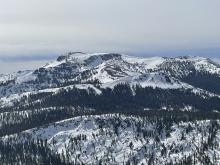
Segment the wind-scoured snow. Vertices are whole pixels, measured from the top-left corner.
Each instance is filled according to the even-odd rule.
[[[151,87],[156,88],[156,87],[164,89],[174,89],[179,88],[186,87],[183,83],[179,82],[178,81],[174,79],[170,79],[164,75],[159,73],[150,73],[146,74],[140,74],[124,77],[112,82],[106,83],[105,83],[101,86],[105,88],[107,87],[114,88],[115,85],[120,84],[128,84],[132,86],[139,85],[142,87]]]
[[[133,63],[133,64],[137,63],[140,64],[144,64],[146,69],[154,69],[165,61],[165,58],[161,57],[139,57],[124,55],[122,58],[129,63]]]
[[[20,75],[16,77],[16,83],[21,84],[22,83],[34,81],[36,79],[36,75],[33,74],[33,71],[29,71],[25,72],[21,72],[23,73],[21,74]]]
[[[66,62],[65,61],[65,60],[61,61],[55,61],[47,63],[44,67],[43,65],[43,68],[52,68],[60,65]]]

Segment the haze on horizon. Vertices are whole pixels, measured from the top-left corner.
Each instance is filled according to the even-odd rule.
[[[114,52],[145,56],[172,56],[187,55],[204,56],[214,58],[220,57],[220,23],[219,19],[220,13],[219,7],[220,1],[216,0],[209,1],[205,0],[187,0],[183,1],[169,0],[140,0],[136,1],[132,0],[76,0],[72,1],[68,0],[26,0],[12,1],[0,0],[1,4],[0,9],[0,73],[11,72],[18,70],[31,68],[42,65],[47,61],[54,58],[60,54],[70,51],[101,52]]]

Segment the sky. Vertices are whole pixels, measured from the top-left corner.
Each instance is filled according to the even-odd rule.
[[[76,0],[0,0],[0,73],[12,72],[17,70],[30,69],[43,65],[46,61],[54,59],[59,55],[71,51],[96,52],[110,52],[125,53],[130,55],[143,56],[178,56],[182,55],[203,56],[214,58],[220,58],[220,12],[219,8],[220,4],[220,0],[183,0],[185,1],[174,0]]]

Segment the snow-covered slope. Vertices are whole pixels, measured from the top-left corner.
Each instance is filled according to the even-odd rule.
[[[120,84],[127,84],[125,83],[132,85],[139,85],[143,87],[156,87],[164,89],[180,88],[184,87],[186,88],[190,87],[174,78],[169,78],[169,77],[162,73],[155,72],[151,72],[151,73],[131,75],[124,77],[118,79],[112,82],[112,81],[105,83],[103,83],[102,87],[106,88],[108,87],[113,88],[115,85]]]
[[[210,59],[208,58],[200,57],[196,56],[194,57],[186,56],[188,57],[177,58],[179,57],[175,58],[177,61],[181,61],[182,63],[182,61],[191,62],[195,65],[195,69],[201,71],[199,70],[204,70],[211,73],[215,73],[220,74],[220,66],[216,63]]]
[[[100,115],[98,116],[86,116],[78,117],[58,122],[44,127],[28,130],[19,134],[4,137],[5,140],[16,137],[17,141],[24,141],[30,138],[30,137],[34,139],[40,138],[48,141],[50,148],[54,151],[69,157],[69,161],[73,163],[94,164],[104,163],[111,164],[122,164],[129,163],[141,165],[142,164],[151,164],[151,163],[164,165],[169,163],[176,164],[188,159],[191,155],[191,159],[194,157],[191,161],[197,164],[203,164],[204,160],[204,157],[212,163],[220,163],[220,149],[217,144],[213,147],[209,147],[203,148],[206,144],[210,143],[210,134],[208,130],[212,129],[216,129],[215,137],[212,139],[213,143],[220,138],[220,130],[211,121],[183,122],[178,124],[174,123],[170,128],[162,126],[160,129],[160,123],[151,121],[140,117],[131,117],[115,115]]]

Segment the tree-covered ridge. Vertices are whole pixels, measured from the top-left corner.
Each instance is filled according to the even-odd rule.
[[[148,109],[162,109],[164,108],[168,110],[186,110],[185,108],[189,107],[191,111],[220,111],[220,98],[217,96],[213,96],[205,95],[201,96],[201,95],[193,92],[189,89],[166,89],[147,87],[144,88],[139,86],[135,86],[131,87],[127,84],[120,84],[112,88],[108,88],[104,89],[100,88],[101,93],[97,94],[92,88],[85,89],[71,88],[63,89],[56,93],[34,94],[24,98],[30,102],[26,105],[21,102],[20,106],[13,107],[16,109],[40,108],[44,107],[77,106],[91,108],[97,111],[102,112],[112,112],[123,111],[127,112],[132,111],[142,111]],[[37,102],[36,100],[41,100]]]
[[[164,165],[179,164],[217,164],[219,155],[218,151],[220,150],[218,142],[218,138],[220,137],[220,131],[219,120],[213,120],[189,121],[181,122],[181,120],[177,121],[175,117],[170,115],[166,117],[161,114],[152,116],[148,115],[123,115],[117,114],[95,115],[84,116],[72,118],[37,128],[32,129],[3,139],[11,143],[2,143],[7,146],[16,143],[15,148],[18,146],[26,145],[30,147],[28,152],[35,152],[32,146],[34,141],[39,148],[43,146],[38,154],[45,153],[45,149],[48,152],[51,159],[47,158],[46,160],[52,160],[54,157],[52,153],[58,152],[55,157],[67,164],[160,164]],[[19,157],[20,153],[15,153],[10,156],[12,156],[10,160],[15,157]]]
[[[101,139],[112,140],[112,147],[117,148],[118,143],[122,137],[129,137],[128,134],[121,137],[121,130],[131,129],[131,133],[134,139],[122,146],[128,148],[121,151],[125,155],[121,163],[134,164],[141,162],[145,164],[179,164],[190,164],[199,162],[211,164],[217,162],[218,156],[214,151],[219,149],[216,141],[218,138],[218,133],[219,129],[218,122],[220,114],[209,109],[200,109],[188,111],[182,111],[178,108],[184,105],[179,102],[173,102],[177,96],[183,99],[191,96],[188,103],[195,103],[195,98],[201,101],[211,98],[203,98],[189,91],[175,89],[171,90],[149,88],[143,88],[138,86],[131,88],[129,85],[121,84],[112,89],[103,89],[101,93],[97,94],[93,89],[83,89],[73,88],[62,90],[57,93],[45,93],[30,95],[22,100],[27,100],[31,103],[26,106],[19,105],[5,110],[1,112],[1,124],[0,131],[3,141],[1,144],[2,150],[2,157],[6,164],[10,164],[13,160],[18,160],[24,164],[38,164],[35,162],[54,162],[50,164],[55,164],[60,161],[64,164],[88,164],[82,159],[89,156],[95,164],[115,163],[119,160],[113,158],[114,149],[110,152],[105,152],[101,158],[96,154],[100,151],[97,147]],[[43,129],[46,134],[57,129],[55,125],[60,125],[59,122],[65,119],[71,119],[70,123],[77,123],[82,124],[85,117],[75,118],[71,120],[72,117],[89,114],[92,121],[94,115],[100,115],[104,113],[110,114],[100,118],[95,119],[96,127],[93,132],[98,131],[97,134],[85,135],[82,130],[78,129],[79,134],[68,134],[64,136],[62,132],[69,126],[64,121],[63,126],[60,130],[61,135],[53,138],[53,140],[33,134]],[[201,139],[199,139],[197,147],[189,141],[187,141],[188,148],[194,150],[183,157],[177,157],[174,159],[169,156],[184,151],[184,144],[190,132],[196,130],[201,133]],[[186,128],[186,126],[175,129],[180,129],[178,136],[172,137],[177,140],[172,146],[166,145],[160,141],[166,141],[172,133],[172,126],[181,124],[181,122],[190,123]],[[32,150],[33,146],[38,144],[33,144],[33,136],[50,143],[40,147],[38,146],[39,151]],[[206,121],[207,120],[213,121],[205,129],[199,125],[189,126],[193,123]],[[88,150],[81,147],[88,143],[94,147],[94,153],[90,151],[92,155],[88,154]],[[63,147],[62,152],[56,153],[59,149],[57,141],[68,140]],[[15,136],[12,134],[17,134],[27,141],[26,143],[17,136],[8,141],[5,135]],[[179,105],[171,110],[171,106],[166,110],[161,107],[169,104],[171,105]],[[22,133],[30,128],[36,130],[30,134]],[[144,129],[153,124],[155,126],[151,131]],[[141,142],[142,148],[135,148],[136,144]],[[123,117],[120,115],[112,115],[114,112],[127,115]],[[17,152],[21,150],[29,154],[24,155]],[[154,101],[162,101],[164,97],[164,105]],[[136,118],[134,122],[130,115]],[[88,137],[94,137],[91,142]],[[172,101],[168,100],[172,94]],[[193,142],[193,135],[189,137]],[[144,100],[137,101],[140,97]],[[31,160],[28,155],[33,155]],[[125,151],[129,148],[129,154]],[[50,155],[44,158],[44,154]],[[216,96],[212,98],[219,100]],[[112,119],[109,115],[115,116]],[[9,149],[11,154],[7,154]],[[207,153],[212,151],[212,155]],[[102,150],[109,149],[104,147]],[[37,103],[36,100],[42,100]],[[71,128],[70,132],[75,129]],[[148,106],[153,108],[145,108]],[[180,143],[177,146],[176,142]]]
[[[210,74],[206,72],[191,72],[190,74],[185,77],[182,78],[182,82],[183,81],[192,85],[199,88],[204,89],[213,93],[220,94],[220,76],[217,74]]]
[[[53,152],[52,151],[49,147],[46,140],[36,139],[38,140],[25,141],[27,142],[21,143],[15,143],[14,141],[10,141],[4,142],[5,141],[0,141],[0,160],[1,164],[8,165],[21,165],[19,164],[28,165],[37,165],[41,164],[50,165],[48,164],[57,165],[67,165],[71,163],[66,163],[65,160],[64,156],[61,155]]]

